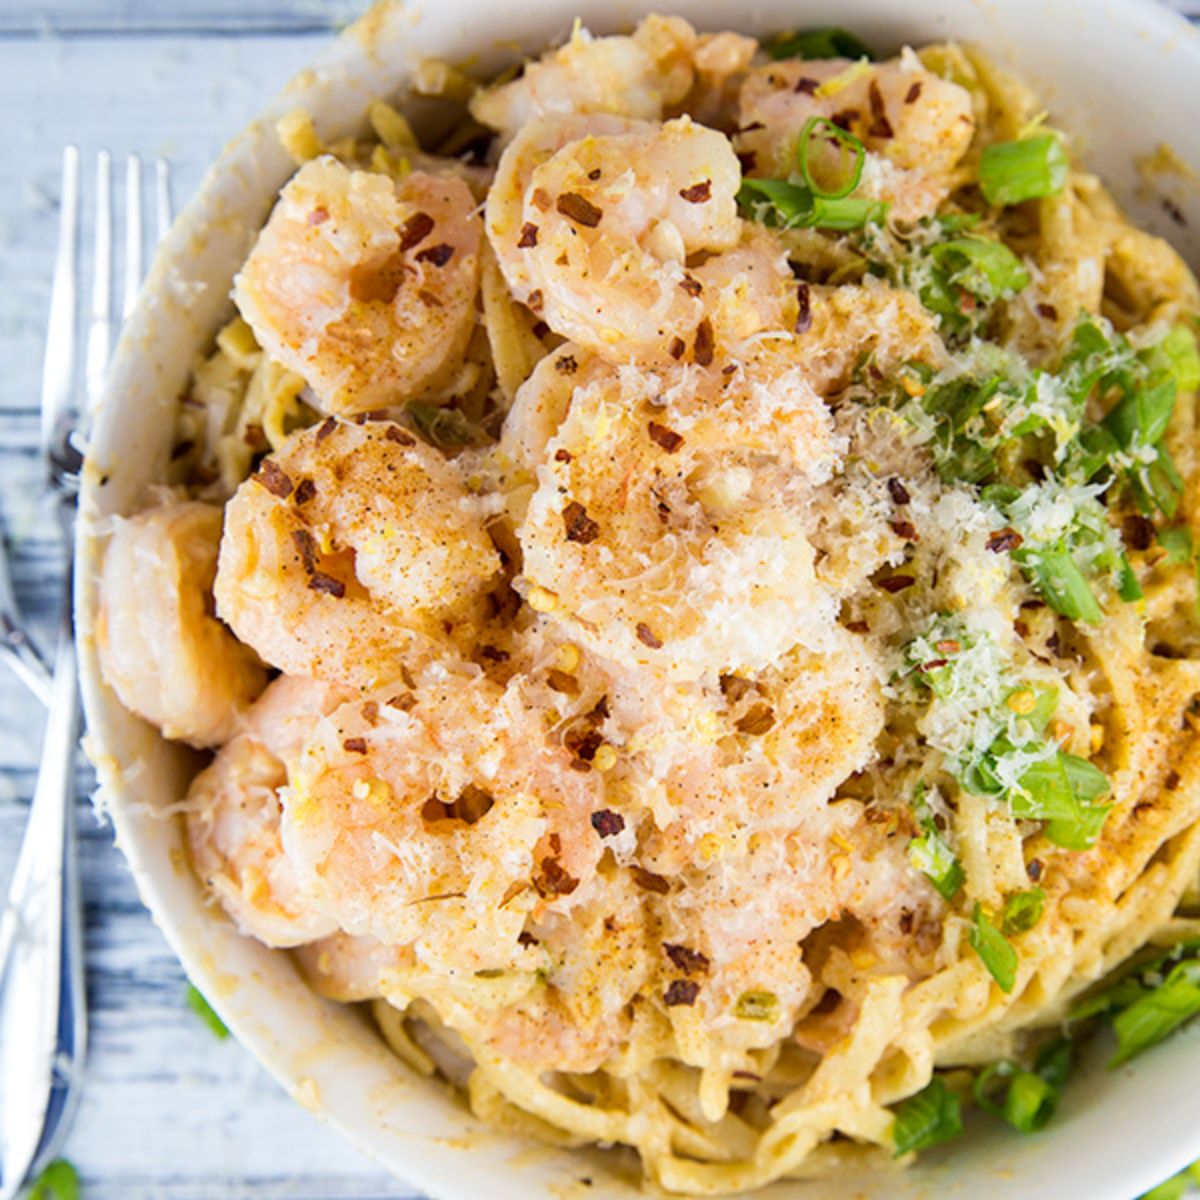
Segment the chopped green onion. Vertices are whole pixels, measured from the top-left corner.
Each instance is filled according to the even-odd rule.
[[[186,1001],[188,1006],[220,1041],[229,1037],[229,1030],[199,990],[189,983],[186,992]]]
[[[973,923],[969,933],[969,942],[1002,991],[1010,994],[1015,984],[1019,956],[977,901],[972,916]]]
[[[766,224],[786,228],[821,228],[842,231],[858,229],[870,223],[880,223],[886,218],[887,206],[886,202],[865,198],[845,197],[838,199],[816,195],[806,186],[779,179],[744,179],[737,195],[739,205],[752,218]]]
[[[779,1004],[777,996],[773,993],[764,991],[748,991],[739,995],[735,1008],[735,1014],[740,1020],[773,1021],[777,1019],[779,1012]]]
[[[930,821],[923,835],[909,841],[907,852],[910,864],[928,877],[935,888],[947,902],[952,901],[964,882],[965,876],[964,870],[948,845]]]
[[[1060,137],[1056,134],[1047,134],[1013,141],[995,143],[985,148],[980,161],[979,180],[984,196],[990,204],[1001,206],[1013,205],[1027,200],[1055,195],[1063,189],[1068,178],[1069,162]]]
[[[1189,1189],[1191,1178],[1188,1171],[1184,1171],[1167,1179],[1162,1183],[1137,1197],[1137,1200],[1182,1200],[1186,1195]]]
[[[1059,1092],[1064,1088],[1070,1073],[1073,1049],[1070,1039],[1065,1036],[1060,1036],[1043,1047],[1038,1056],[1034,1068],[1035,1072]]]
[[[1010,248],[1001,241],[972,235],[967,235],[936,244],[930,249],[930,255],[935,263],[947,271],[949,282],[964,289],[987,302],[1001,296],[1017,292],[1025,288],[1031,282],[1028,270]]]
[[[1177,324],[1148,352],[1152,367],[1160,366],[1170,373],[1179,392],[1184,393],[1196,392],[1200,387],[1200,355],[1193,332],[1185,325]]]
[[[901,1102],[896,1109],[892,1132],[895,1157],[950,1141],[962,1133],[961,1100],[957,1094],[949,1090],[940,1077],[934,1077],[925,1088]]]
[[[1018,550],[1013,557],[1026,568],[1034,585],[1047,604],[1058,613],[1072,620],[1095,624],[1101,623],[1104,614],[1080,568],[1067,548],[1061,545],[1036,550]]]
[[[1158,986],[1142,995],[1113,1018],[1113,1028],[1117,1038],[1118,1050],[1107,1065],[1117,1067],[1162,1040],[1191,1017],[1200,1012],[1200,960],[1190,959],[1176,965]]]
[[[1026,1070],[1012,1060],[1003,1059],[988,1066],[977,1078],[973,1087],[974,1098],[980,1107],[1007,1122],[1022,1133],[1033,1133],[1043,1128],[1055,1112],[1059,1099],[1058,1089],[1040,1074]],[[1008,1085],[999,1104],[993,1097],[993,1084],[999,1080],[1008,1080]]]
[[[1178,565],[1189,563],[1193,557],[1193,541],[1190,529],[1185,526],[1174,526],[1159,530],[1157,540],[1166,552],[1166,560],[1169,564]]]
[[[1040,887],[1012,894],[1006,899],[1001,919],[1001,926],[1004,936],[1009,937],[1026,932],[1033,928],[1041,918],[1044,907],[1045,894]]]
[[[1046,821],[1045,835],[1052,843],[1071,849],[1087,849],[1095,842],[1112,806],[1093,803],[1111,789],[1106,775],[1087,760],[1059,751],[1053,758],[1032,764],[1021,776],[1018,787],[1008,795],[1013,816]]]
[[[60,1158],[48,1164],[33,1183],[25,1200],[79,1200],[81,1192],[78,1174],[75,1167],[68,1161]]]
[[[858,186],[861,180],[867,152],[862,142],[853,134],[841,128],[828,118],[815,116],[806,121],[797,143],[797,159],[803,180],[815,197],[831,200],[840,200],[850,195]],[[814,171],[812,137],[818,131],[822,140],[839,149],[838,162],[844,177],[841,183],[832,188],[825,187],[816,180]],[[845,170],[845,156],[842,149],[849,150],[851,157],[849,169]]]
[[[1104,419],[1103,424],[1122,448],[1128,449],[1135,445],[1152,446],[1159,441],[1167,429],[1175,405],[1176,389],[1174,377],[1166,369],[1151,377],[1147,384],[1120,400]]]
[[[764,44],[764,48],[769,57],[775,60],[798,58],[807,60],[832,58],[867,59],[874,60],[875,56],[869,47],[854,34],[840,27],[824,27],[790,33],[781,33],[768,38]]]

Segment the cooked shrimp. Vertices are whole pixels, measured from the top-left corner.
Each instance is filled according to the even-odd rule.
[[[729,250],[738,245],[743,231],[735,200],[742,173],[727,138],[684,117],[659,126],[610,116],[578,116],[528,123],[502,156],[487,208],[487,230],[508,283],[517,298],[541,314],[555,332],[610,358],[669,362],[697,337],[694,358],[711,356],[711,329],[702,335],[698,330],[705,316],[702,282],[685,265],[692,254]]]
[[[288,783],[293,764],[316,722],[348,697],[340,688],[285,676],[274,681],[251,711],[236,736],[222,749],[211,765],[195,777],[187,796],[187,832],[194,871],[242,931],[271,946],[292,946],[328,935],[337,925],[315,909],[302,889],[280,843],[281,796]]]
[[[578,25],[567,43],[526,65],[518,79],[478,92],[469,103],[474,118],[511,139],[523,125],[537,118],[602,113],[645,120],[661,119],[665,107],[678,103],[688,92],[694,79],[689,55],[696,41],[695,31],[685,20],[652,15],[643,21],[632,36],[595,37]]]
[[[910,51],[898,59],[878,64],[856,64],[844,59],[775,62],[751,71],[741,90],[739,152],[752,157],[752,176],[787,176],[797,171],[796,140],[809,117],[825,117],[857,136],[870,151],[859,192],[890,202],[892,216],[909,222],[934,212],[954,184],[953,171],[973,138],[974,124],[970,95],[965,89],[926,70]]]
[[[389,990],[389,979],[399,970],[411,967],[415,960],[410,948],[385,945],[369,937],[356,937],[339,932],[297,947],[294,956],[311,985],[323,996],[344,1003],[355,1003],[384,996]]]
[[[235,283],[234,301],[268,355],[304,377],[327,412],[351,413],[395,407],[432,390],[452,374],[462,358],[474,324],[481,230],[475,201],[467,184],[451,176],[413,172],[398,183],[383,174],[351,170],[329,156],[308,162],[287,185]]]
[[[170,503],[129,518],[116,518],[104,557],[96,630],[102,676],[128,709],[160,728],[165,736],[199,747],[217,746],[232,736],[240,715],[266,685],[266,674],[252,650],[238,642],[211,611],[211,596],[222,524],[221,509],[201,502]]]
[[[352,424],[330,418],[320,426],[297,433],[242,486],[228,505],[215,591],[219,612],[241,638],[282,671],[371,688],[399,673],[415,639],[424,636],[444,638],[447,625],[465,617],[499,567],[499,557],[484,527],[489,503],[466,493],[458,466],[389,421]]]
[[[550,746],[537,713],[520,707],[488,680],[436,667],[411,691],[400,681],[368,699],[343,706],[313,736],[304,751],[283,819],[283,843],[305,884],[344,930],[389,944],[412,944],[420,961],[444,968],[496,969],[511,965],[522,949],[518,940],[528,914],[572,905],[584,897],[601,848],[589,821],[596,789],[587,776],[571,769],[569,755]]]
[[[693,678],[708,670],[764,667],[781,651],[806,638],[815,647],[832,624],[832,601],[815,586],[812,548],[806,536],[805,496],[833,472],[840,451],[826,409],[808,384],[793,341],[765,344],[745,362],[720,369],[677,366],[660,371],[611,369],[576,388],[567,413],[547,446],[535,489],[517,532],[524,555],[523,574],[531,603],[564,622],[594,651],[629,666],[648,666],[680,678]],[[514,418],[526,404],[538,405],[536,374],[517,396]]]

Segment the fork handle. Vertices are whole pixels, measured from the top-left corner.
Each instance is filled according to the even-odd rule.
[[[51,700],[37,783],[7,902],[0,918],[0,1200],[13,1195],[30,1172],[53,1156],[67,1127],[76,1098],[86,1042],[86,1002],[83,971],[82,924],[74,836],[75,760],[79,723],[75,646],[70,616],[71,579],[68,573],[65,609],[56,651]]]

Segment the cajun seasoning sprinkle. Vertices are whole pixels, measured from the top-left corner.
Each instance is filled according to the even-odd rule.
[[[315,439],[318,444],[322,442],[332,434],[337,429],[337,423],[336,419],[332,417],[328,417],[318,429]]]
[[[422,241],[433,231],[435,223],[433,219],[428,213],[418,212],[408,219],[402,227],[399,250],[404,252],[416,246]]]
[[[583,227],[593,228],[599,225],[603,215],[602,211],[579,193],[567,192],[560,195],[555,204],[557,211]]]
[[[579,881],[570,875],[555,858],[547,857],[542,860],[540,873],[534,880],[534,887],[543,898],[571,894],[578,886]]]
[[[687,975],[706,972],[710,965],[710,961],[704,954],[679,944],[663,943],[663,949],[672,963],[678,969]]]
[[[670,890],[670,882],[664,877],[635,865],[630,868],[632,876],[637,884],[647,890],[659,894],[668,894]]]
[[[1001,553],[1015,550],[1019,548],[1023,542],[1023,536],[1010,526],[989,535],[985,546],[991,553]]]
[[[910,86],[904,98],[904,102],[906,105],[915,103],[920,96],[922,91],[922,81],[918,80]]]
[[[527,248],[537,246],[539,227],[531,222],[525,222],[521,231],[520,237],[517,243],[517,248]]]
[[[345,594],[345,584],[338,580],[322,572],[313,572],[308,585],[309,589],[329,595],[335,598],[343,598]]]
[[[679,191],[680,197],[692,204],[708,202],[711,197],[711,180],[707,179]]]
[[[712,325],[708,318],[704,318],[697,327],[693,350],[693,357],[696,364],[702,366],[709,366],[713,360],[714,340]]]
[[[682,357],[686,349],[686,344],[680,337],[674,336],[668,346],[668,352],[673,359],[678,360]]]
[[[680,434],[654,421],[649,421],[648,426],[648,432],[651,439],[667,453],[674,453],[684,444],[684,438]]]
[[[367,744],[365,738],[361,737],[353,737],[342,740],[343,749],[350,753],[367,754]]]
[[[314,481],[310,478],[303,478],[296,487],[293,497],[293,502],[298,506],[302,506],[311,501],[316,494],[317,489]]]
[[[808,331],[812,323],[811,300],[811,291],[808,283],[800,282],[797,286],[798,314],[795,324],[796,334],[802,334]]]
[[[564,507],[562,514],[567,541],[588,544],[600,536],[600,527],[596,521],[588,517],[585,506],[576,501],[570,501]]]
[[[669,1006],[693,1006],[696,1000],[699,992],[699,984],[691,980],[676,979],[671,981],[664,995],[664,1003]]]
[[[647,624],[639,622],[636,627],[636,635],[639,641],[651,649],[660,649],[664,643],[656,636]]]
[[[573,375],[578,369],[578,365],[577,361],[573,355],[564,355],[559,357],[555,361],[555,368],[560,374]]]
[[[899,537],[908,541],[914,542],[919,539],[915,526],[910,522],[906,520],[898,520],[891,522],[891,527],[894,533]]]
[[[869,101],[872,117],[872,123],[868,130],[868,135],[882,139],[890,139],[894,137],[894,132],[887,115],[882,95],[876,80],[871,80],[868,91]]]
[[[317,549],[315,540],[310,532],[302,529],[292,531],[292,540],[300,556],[305,572],[310,576],[316,574]]]
[[[571,453],[564,448],[560,448],[555,453],[554,457],[556,462],[569,463],[574,459]]]
[[[287,498],[293,490],[293,483],[291,479],[273,459],[265,459],[261,465],[258,472],[254,477],[256,481],[274,495],[280,498]]]
[[[625,829],[625,822],[622,814],[606,809],[601,809],[591,814],[591,825],[600,837],[605,838],[620,834]]]
[[[417,262],[427,262],[436,267],[441,268],[449,262],[454,253],[454,247],[446,243],[441,243],[420,251],[414,256]]]

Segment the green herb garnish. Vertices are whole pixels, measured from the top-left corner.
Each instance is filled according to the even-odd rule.
[[[773,993],[762,991],[749,991],[741,994],[736,1002],[735,1011],[736,1017],[743,1020],[772,1021],[777,1019],[779,1011],[778,997]]]
[[[80,1200],[80,1184],[77,1170],[69,1161],[59,1158],[48,1164],[33,1183],[25,1200]]]
[[[841,231],[858,229],[870,223],[880,223],[886,218],[887,204],[883,201],[849,196],[831,198],[814,193],[808,186],[787,180],[746,178],[737,193],[737,200],[745,215],[761,223],[782,228],[817,228]]]
[[[818,116],[807,119],[798,139],[796,153],[800,172],[805,184],[816,198],[828,200],[840,200],[850,195],[858,186],[861,180],[867,152],[862,142],[853,134],[843,129],[827,118]],[[812,143],[815,134],[821,142],[837,151],[836,175],[841,175],[831,186],[818,179],[817,148]]]
[[[766,40],[762,46],[770,58],[776,60],[791,58],[811,59],[841,58],[874,60],[875,56],[869,47],[854,34],[840,27],[822,27],[802,31],[776,34]]]
[[[914,793],[913,810],[923,832],[908,843],[907,853],[910,864],[928,877],[935,888],[947,902],[952,902],[964,882],[965,874],[960,862],[938,830],[931,811],[925,799],[927,786],[921,781]]]
[[[1015,985],[1018,960],[1016,952],[979,903],[976,903],[972,916],[972,927],[969,933],[969,942],[1002,991],[1009,994]]]
[[[961,1098],[947,1088],[943,1080],[935,1076],[925,1088],[904,1100],[896,1107],[892,1133],[895,1157],[950,1141],[962,1133]]]
[[[1045,893],[1039,887],[1011,894],[1006,900],[1001,916],[1001,930],[1005,937],[1011,937],[1031,930],[1041,918],[1045,901]]]
[[[985,148],[981,157],[979,176],[980,187],[988,203],[999,206],[1013,205],[1027,200],[1055,195],[1062,191],[1068,178],[1069,162],[1060,137],[1052,133],[1012,141],[995,143]]]
[[[226,1039],[229,1035],[229,1030],[200,991],[192,985],[188,984],[185,995],[187,1005],[201,1020],[208,1028],[212,1034],[220,1040]]]

